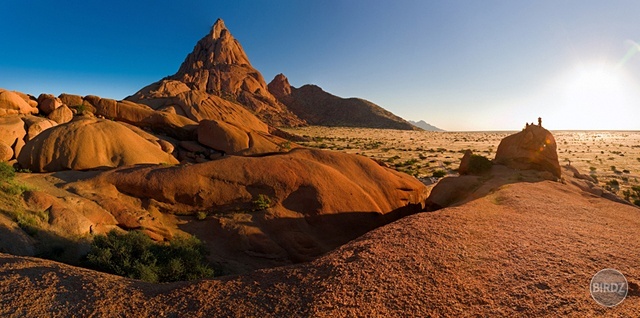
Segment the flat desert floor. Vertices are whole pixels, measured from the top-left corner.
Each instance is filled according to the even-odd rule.
[[[464,152],[467,148],[478,154],[493,159],[501,139],[517,131],[477,132],[437,132],[358,128],[325,127],[313,126],[285,130],[291,133],[311,138],[312,141],[299,143],[306,146],[328,149],[366,156],[385,163],[389,166],[412,175],[428,183],[435,181],[431,179],[434,174],[455,175]],[[592,175],[601,186],[632,202],[640,199],[640,131],[551,131],[555,136],[560,165],[570,164],[583,173]]]

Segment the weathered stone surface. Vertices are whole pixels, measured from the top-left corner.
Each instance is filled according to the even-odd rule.
[[[457,177],[447,177],[440,180],[432,190],[426,202],[427,210],[434,211],[446,207],[448,207],[455,203],[468,197],[479,185],[479,177],[475,176],[461,176]]]
[[[208,149],[202,145],[194,141],[180,141],[178,145],[182,148],[190,152],[197,153],[197,152],[204,153],[208,151]]]
[[[112,214],[140,210],[136,198],[144,198],[151,205],[144,207],[149,210],[155,209],[178,215],[194,214],[198,211],[205,211],[211,216],[205,221],[196,221],[181,225],[181,229],[205,241],[215,259],[231,265],[229,270],[239,272],[262,267],[310,260],[374,228],[409,214],[421,211],[426,195],[426,187],[415,178],[380,166],[368,158],[335,152],[306,149],[295,149],[288,153],[254,157],[230,156],[206,163],[171,167],[142,167],[110,170],[94,178],[67,185],[79,194],[89,193],[98,202],[111,202]]]
[[[222,121],[204,120],[200,122],[198,129],[198,141],[202,144],[214,149],[228,154],[247,155],[252,155],[286,151],[300,146],[282,138],[271,135],[264,132],[250,130],[241,128]]]
[[[38,106],[41,112],[47,115],[51,113],[55,110],[63,105],[62,101],[58,98],[51,94],[42,94],[38,97],[37,102],[38,100]]]
[[[155,164],[164,163],[177,164],[178,162],[174,157],[162,151],[158,145],[154,145],[125,126],[113,121],[90,118],[80,118],[75,121],[48,129],[37,136],[26,144],[23,151],[18,157],[18,161],[21,166],[35,172],[59,171],[64,170],[82,170],[106,167],[113,167],[146,163]]]
[[[157,141],[163,151],[169,154],[171,154],[174,152],[175,148],[175,147],[171,142],[164,140],[161,139]]]
[[[47,117],[52,120],[58,123],[59,124],[61,124],[69,122],[73,119],[73,115],[74,115],[70,108],[65,105],[62,105],[51,112]]]
[[[461,175],[463,175],[468,174],[469,170],[469,166],[471,159],[472,153],[473,155],[472,151],[467,149],[461,159],[461,162],[457,172]]]
[[[62,102],[62,103],[66,105],[74,111],[79,111],[84,113],[87,112],[91,113],[95,113],[95,107],[89,102],[85,100],[82,96],[76,95],[67,94],[63,93],[58,97]]]
[[[0,162],[6,162],[10,160],[14,157],[14,152],[11,146],[8,145],[3,142],[0,142]]]
[[[37,114],[39,110],[35,107],[33,107],[18,94],[14,92],[0,89],[0,116],[5,116],[15,114]]]
[[[235,126],[219,121],[207,120],[200,122],[198,129],[198,141],[203,144],[217,150],[230,154],[242,151],[243,150],[249,148],[249,137],[245,131]]]
[[[21,93],[23,92],[14,91],[14,93],[15,93],[28,103],[32,108],[36,108],[38,107],[38,103],[36,98],[33,96],[29,94]]]
[[[58,125],[58,123],[52,120],[36,116],[29,115],[22,118],[27,128],[27,134],[24,140],[28,141],[32,139],[43,131],[47,129]]]
[[[26,135],[25,124],[19,116],[15,115],[0,117],[0,142],[10,146],[13,150],[14,156],[17,157],[21,149],[24,144],[24,139]]]
[[[522,131],[504,138],[500,143],[497,150],[495,161],[498,164],[502,164],[512,168],[521,170],[528,169],[547,171],[551,173],[558,178],[561,176],[561,172],[557,154],[557,148],[555,140],[552,134],[547,130],[540,126],[534,125],[527,125],[525,129]]]
[[[136,103],[129,101],[118,101],[110,99],[105,99],[95,96],[85,96],[84,100],[92,105],[95,109],[95,114],[107,118],[132,124],[139,127],[148,127],[165,133],[180,139],[190,139],[195,138],[195,132],[198,123],[185,117],[167,112],[157,111],[146,105]]]

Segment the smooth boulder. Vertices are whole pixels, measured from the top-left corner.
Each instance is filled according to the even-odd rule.
[[[14,92],[0,89],[0,116],[3,116],[15,114],[37,114],[39,110],[35,107],[33,107],[18,94]]]
[[[557,153],[557,148],[554,136],[547,130],[540,125],[527,125],[526,128],[520,132],[506,137],[501,141],[498,147],[495,159],[495,163],[505,165],[514,169],[525,170],[529,169],[549,172],[558,178],[561,176],[561,171]]]
[[[298,146],[282,138],[268,134],[264,132],[242,128],[226,122],[214,120],[202,120],[198,127],[198,142],[211,148],[228,154],[247,155],[252,155],[286,151]]]
[[[91,118],[79,118],[74,121],[48,129],[26,143],[23,150],[18,157],[18,161],[21,166],[35,172],[46,172],[68,170],[79,170],[140,164],[158,164],[162,163],[177,164],[178,162],[174,157],[166,153],[156,144],[152,143],[125,126],[114,121]]]
[[[24,139],[26,134],[25,125],[21,118],[17,115],[8,116],[0,117],[0,142],[12,148],[16,158],[19,153],[21,149],[24,144]]]

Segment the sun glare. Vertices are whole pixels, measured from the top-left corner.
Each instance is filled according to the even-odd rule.
[[[635,129],[639,129],[640,125],[634,125],[631,121],[634,114],[640,103],[640,97],[634,79],[621,68],[609,63],[598,62],[600,63],[581,64],[565,74],[559,84],[560,94],[556,109],[553,111],[560,121],[564,129]]]

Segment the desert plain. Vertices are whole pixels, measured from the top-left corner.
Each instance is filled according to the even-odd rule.
[[[310,138],[303,145],[365,156],[374,159],[398,170],[414,176],[428,184],[438,180],[431,180],[433,173],[439,170],[454,176],[466,149],[470,150],[476,154],[494,159],[500,140],[518,131],[439,132],[343,127],[329,127],[311,126],[285,129],[289,132]],[[583,173],[594,176],[600,185],[624,198],[624,191],[640,185],[640,131],[552,131],[556,141],[559,161],[561,165],[571,165]]]

